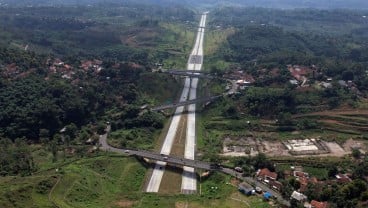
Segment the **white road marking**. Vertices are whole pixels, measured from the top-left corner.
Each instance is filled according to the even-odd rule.
[[[195,155],[196,131],[196,114],[195,116],[196,104],[192,104],[188,106],[188,114],[186,138],[184,157],[188,159],[195,159]],[[191,193],[197,191],[197,182],[195,173],[194,168],[184,166],[184,171],[182,177],[182,185],[181,187],[182,193]],[[193,50],[191,55],[203,56],[203,50],[204,28],[206,21],[206,15],[203,13],[200,23],[197,36],[196,42]],[[192,78],[191,86],[189,94],[189,100],[196,99],[196,93],[198,82],[198,78]],[[201,70],[202,66],[202,63],[198,64],[192,64],[188,63],[188,70]],[[203,61],[203,57],[201,60]]]

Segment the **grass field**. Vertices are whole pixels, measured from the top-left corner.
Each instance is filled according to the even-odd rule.
[[[328,178],[328,171],[326,167],[319,167],[303,166],[303,171],[309,173],[310,178],[311,177],[315,177],[320,180],[324,180]],[[291,170],[290,166],[296,165],[294,164],[277,164],[277,168],[275,168],[279,171]]]
[[[205,54],[210,55],[216,53],[219,48],[226,40],[228,36],[235,33],[235,29],[232,28],[222,29],[221,30],[208,28],[205,35],[205,43],[204,41],[205,48],[204,52]]]
[[[236,187],[230,183],[231,177],[220,174],[215,174],[207,179],[202,181],[200,185],[199,193],[195,195],[165,194],[158,195],[154,194],[143,194],[141,199],[136,207],[143,208],[153,208],[157,207],[180,208],[231,208],[235,207],[248,208],[265,208],[270,207],[269,204],[263,201],[262,198],[254,196],[250,197],[245,196],[239,193]]]
[[[65,174],[61,178],[60,182],[55,187],[55,188],[51,194],[51,200],[63,207],[103,207],[107,205],[114,207],[119,201],[134,198],[138,191],[139,193],[146,169],[132,158],[113,158],[101,157],[103,158],[98,158],[82,160],[68,166],[64,170]]]
[[[140,193],[141,185],[145,174],[146,168],[132,158],[114,157],[101,156],[93,158],[82,159],[60,168],[57,173],[55,170],[42,173],[38,175],[26,177],[9,177],[1,178],[0,195],[0,207],[54,207],[53,203],[58,207],[115,207],[120,200],[135,199]],[[13,197],[6,197],[9,195]]]
[[[101,153],[102,155],[89,158],[82,158],[64,165],[58,165],[58,172],[54,169],[47,171],[42,171],[38,174],[32,176],[22,177],[4,177],[0,178],[0,207],[12,208],[13,207],[53,207],[70,208],[89,207],[136,207],[143,208],[160,207],[164,208],[181,207],[205,208],[242,207],[253,207],[258,208],[269,207],[267,203],[263,202],[261,198],[255,197],[246,197],[238,193],[237,188],[230,184],[231,177],[220,174],[215,174],[205,180],[202,180],[201,186],[201,194],[189,195],[183,195],[170,193],[164,194],[150,194],[142,192],[142,188],[147,168],[134,158],[118,157]]]
[[[204,41],[204,54],[205,56],[203,70],[207,71],[212,68],[215,67],[215,68],[223,70],[228,68],[230,64],[230,63],[224,61],[220,58],[216,57],[218,51],[223,44],[227,42],[227,37],[235,32],[234,29],[230,28],[222,30],[217,30],[219,29],[213,30],[212,28],[208,28],[206,31]]]
[[[168,55],[169,54],[168,58],[164,59],[163,62],[164,65],[163,68],[168,69],[185,69],[186,67],[188,58],[195,40],[196,30],[186,25],[178,24],[172,24],[166,23],[161,26],[167,30],[171,33],[166,33],[164,38],[167,43],[160,45],[160,50],[166,51]]]

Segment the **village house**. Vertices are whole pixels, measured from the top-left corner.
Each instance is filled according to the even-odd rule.
[[[256,174],[257,180],[262,181],[268,184],[269,184],[270,181],[276,181],[277,177],[277,173],[273,172],[272,172],[267,168],[263,168],[265,169],[259,169]]]
[[[299,171],[294,171],[293,173],[294,177],[299,178],[309,178],[309,174],[305,172]]]
[[[93,60],[85,60],[81,61],[81,63],[80,68],[81,68],[86,71],[91,70],[92,70],[98,73],[99,72],[103,69],[101,66],[103,62],[103,61],[95,59]]]
[[[302,177],[304,178],[299,178],[298,181],[300,182],[300,186],[299,190],[302,194],[303,193],[306,191],[307,191],[308,184],[312,184],[316,185],[316,184],[320,183],[316,177],[308,178]]]
[[[299,202],[303,202],[307,200],[307,196],[306,196],[303,194],[296,191],[294,191],[291,196],[291,199],[294,199]]]
[[[339,174],[335,175],[336,178],[338,183],[348,183],[352,181],[346,174]]]
[[[329,206],[330,205],[326,202],[321,202],[314,200],[312,200],[310,204],[311,204],[311,208],[328,208]]]
[[[270,181],[269,184],[270,188],[274,189],[275,190],[280,191],[281,190],[283,185],[282,184],[281,182],[277,181]]]

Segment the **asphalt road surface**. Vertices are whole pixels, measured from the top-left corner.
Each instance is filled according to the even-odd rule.
[[[203,43],[204,29],[206,18],[206,14],[202,15],[194,48],[189,58],[187,70],[200,70],[202,65],[203,57]],[[182,106],[177,108],[171,122],[168,132],[166,136],[160,153],[164,155],[169,155],[171,151],[180,120],[185,106]],[[166,162],[158,161],[156,164],[146,189],[147,192],[158,192],[161,183],[165,168]],[[194,128],[187,129],[187,135],[185,151],[185,158],[194,159],[195,143],[195,115],[194,112],[192,116],[189,115],[187,118],[193,120],[187,125],[193,126],[194,124]],[[182,186],[182,190],[186,193],[191,193],[196,191],[196,179],[195,175],[194,168],[190,167],[184,167],[183,176]],[[195,100],[196,96],[197,78],[194,79],[186,78],[184,88],[182,94],[180,98],[180,102],[186,101],[188,97],[188,93],[190,92],[190,98]],[[190,113],[192,108],[195,112],[195,104],[193,104],[194,108],[189,106]],[[192,132],[188,138],[188,131]]]
[[[204,33],[206,21],[207,14],[205,12],[201,17],[196,40],[194,47],[188,61],[188,65],[187,70],[192,70],[197,71],[201,70],[203,62],[203,47]],[[195,159],[196,141],[196,117],[195,113],[196,109],[196,104],[190,104],[188,107],[188,117],[187,122],[186,141],[185,145],[184,158],[193,160]],[[184,166],[183,169],[184,169],[182,177],[181,193],[188,194],[195,193],[197,189],[197,181],[195,171],[193,167]],[[191,78],[191,85],[189,95],[189,100],[196,100],[196,95],[198,82],[198,78]]]
[[[177,108],[173,117],[168,131],[161,149],[161,154],[168,155],[170,154],[178,127],[184,108],[184,106],[182,106]],[[157,162],[155,168],[154,168],[149,182],[146,189],[146,192],[158,192],[161,183],[165,168],[166,163],[164,162]],[[186,101],[188,96],[190,85],[190,78],[186,78],[185,81],[184,87],[180,98],[180,102],[182,102]]]

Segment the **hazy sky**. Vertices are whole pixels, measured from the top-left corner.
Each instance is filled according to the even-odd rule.
[[[265,7],[282,8],[286,9],[291,8],[320,8],[324,9],[335,8],[362,9],[368,9],[368,0],[0,0],[0,3],[4,4],[15,5],[13,4],[22,5],[27,5],[31,4],[33,5],[74,4],[90,4],[107,2],[120,3],[130,1],[130,2],[139,3],[145,2],[146,3],[156,3],[161,5],[170,4],[187,4],[191,6],[209,6],[220,5],[224,6],[228,5],[249,6]]]

